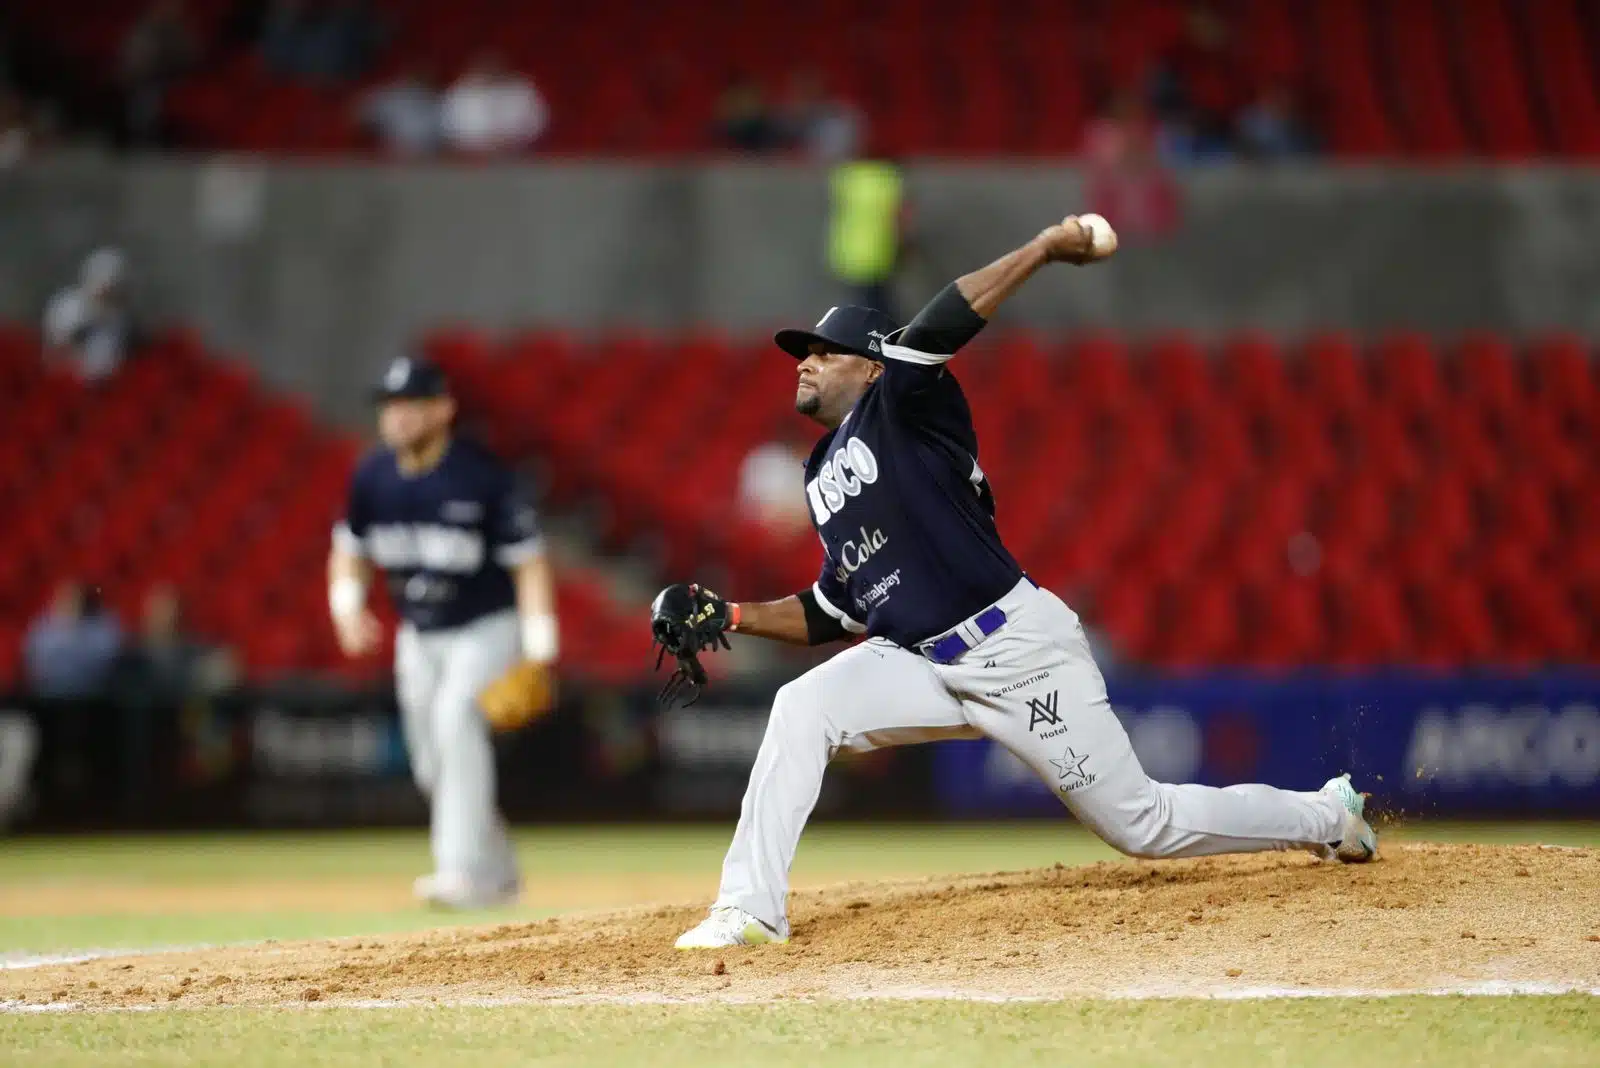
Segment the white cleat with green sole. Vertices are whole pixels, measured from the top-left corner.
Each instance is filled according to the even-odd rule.
[[[722,948],[743,945],[783,944],[787,942],[787,936],[774,930],[755,917],[738,908],[725,906],[712,909],[708,917],[698,925],[680,936],[674,946],[681,950]]]
[[[1332,794],[1339,800],[1345,810],[1345,816],[1342,837],[1339,841],[1328,843],[1329,859],[1337,859],[1346,863],[1360,863],[1376,859],[1378,850],[1377,836],[1363,816],[1367,795],[1357,792],[1350,781],[1350,773],[1328,780],[1321,792]]]

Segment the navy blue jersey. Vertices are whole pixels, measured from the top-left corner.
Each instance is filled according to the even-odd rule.
[[[969,406],[959,384],[943,365],[950,358],[883,343],[884,370],[840,426],[822,438],[806,463],[806,491],[813,522],[827,554],[814,591],[821,606],[851,630],[910,646],[946,632],[998,600],[1021,580],[1022,570],[1000,540],[994,520],[994,500],[977,459],[978,448]]]
[[[401,473],[393,451],[381,448],[364,459],[352,479],[346,519],[334,529],[338,547],[367,559],[385,574],[392,599],[401,615],[420,631],[456,627],[515,605],[515,586],[507,569],[523,562],[542,550],[536,512],[511,471],[483,448],[458,438],[452,441],[440,462],[433,469],[412,477]]]

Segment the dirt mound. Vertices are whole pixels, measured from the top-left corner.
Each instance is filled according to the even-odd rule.
[[[1534,846],[1507,847],[1412,844],[1393,848],[1375,865],[1345,866],[1280,854],[1157,863],[1118,863],[943,879],[849,885],[795,894],[793,939],[787,946],[711,953],[677,953],[671,940],[700,916],[700,908],[671,907],[394,938],[326,941],[172,953],[0,972],[0,1001],[75,1003],[90,1007],[435,999],[762,999],[939,993],[984,997],[1226,992],[1230,984],[1372,990],[1432,988],[1493,981],[1600,984],[1600,851]]]

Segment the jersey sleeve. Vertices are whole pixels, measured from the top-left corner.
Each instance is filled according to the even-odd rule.
[[[944,365],[951,357],[927,354],[895,344],[884,344],[884,369],[875,388],[882,394],[881,404],[892,419],[918,435],[964,438],[972,436],[970,410],[955,376]],[[930,362],[918,362],[918,358],[927,358]]]
[[[367,557],[365,542],[367,530],[371,520],[367,493],[365,488],[367,465],[363,464],[353,475],[348,492],[345,516],[334,524],[332,535],[334,548],[349,555],[361,558]]]
[[[887,399],[903,410],[922,408],[938,402],[947,374],[944,365],[952,357],[922,352],[900,344],[885,342],[882,347],[884,369],[881,383]]]
[[[850,603],[845,585],[838,577],[831,559],[825,552],[820,576],[811,588],[819,607],[843,626],[845,630],[853,634],[864,634],[867,626],[847,611],[844,606]]]
[[[543,551],[543,537],[531,490],[524,480],[508,474],[497,491],[495,499],[489,503],[487,533],[496,562],[503,567],[514,567],[525,563]]]

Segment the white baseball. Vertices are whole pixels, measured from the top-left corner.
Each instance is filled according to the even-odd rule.
[[[1079,215],[1076,220],[1091,234],[1092,250],[1097,258],[1104,258],[1115,252],[1118,246],[1118,239],[1115,231],[1104,217],[1095,213]]]

